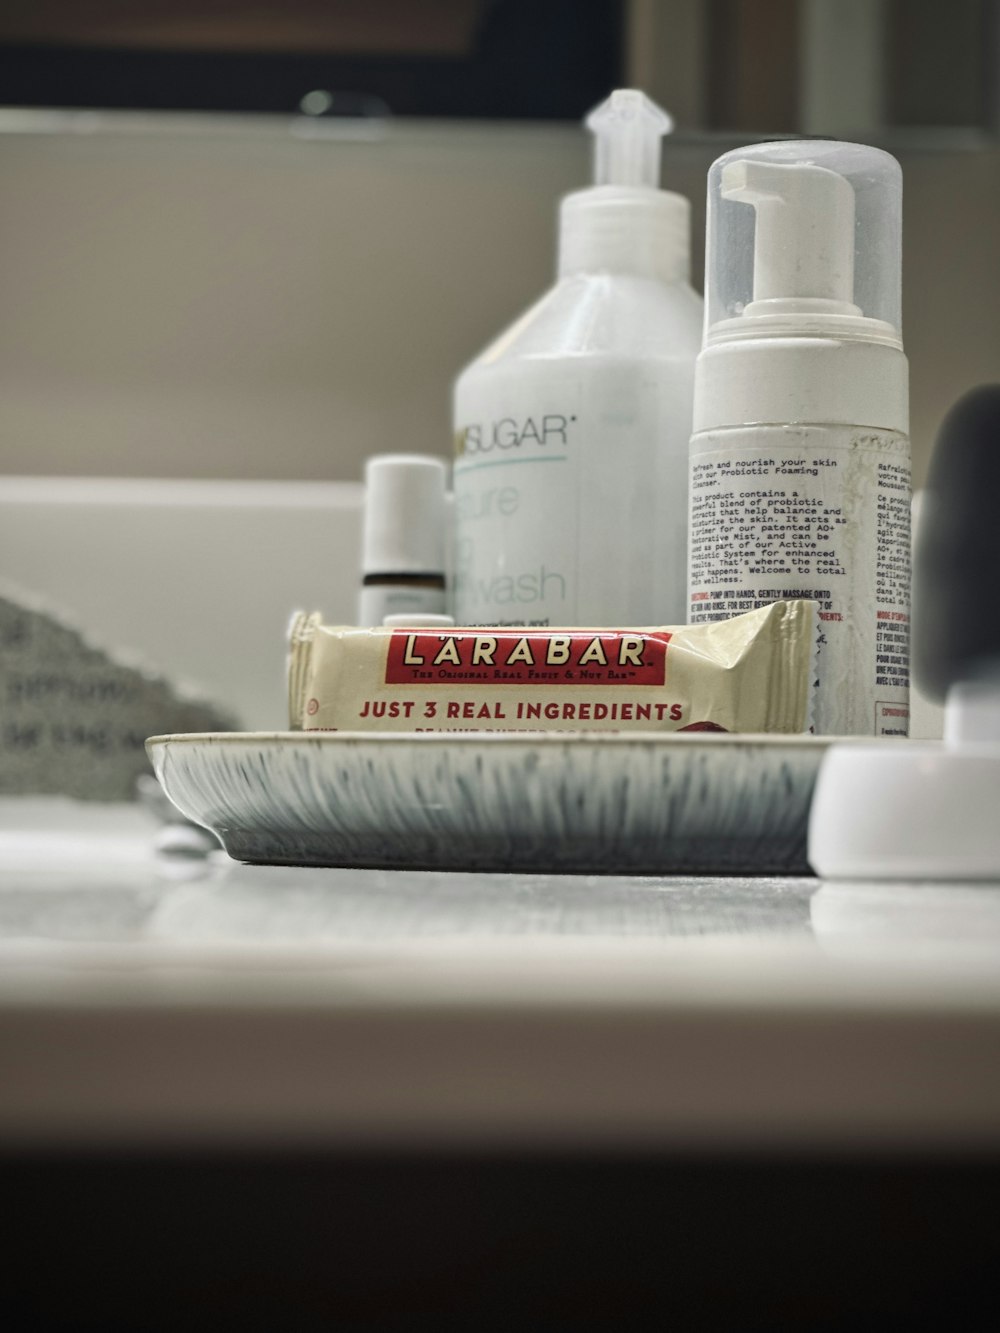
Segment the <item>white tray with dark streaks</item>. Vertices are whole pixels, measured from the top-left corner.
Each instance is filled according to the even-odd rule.
[[[256,863],[439,869],[654,874],[673,872],[778,874],[806,873],[806,825],[813,784],[828,739],[805,736],[680,735],[675,733],[419,734],[293,732],[154,736],[146,744],[159,780],[183,814],[216,832],[233,858]]]

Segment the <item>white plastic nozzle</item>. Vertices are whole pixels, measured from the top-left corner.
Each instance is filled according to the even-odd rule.
[[[657,189],[659,185],[660,173],[661,139],[673,129],[672,118],[638,89],[618,89],[586,117],[586,125],[594,133],[594,184]]]
[[[673,126],[670,116],[637,89],[617,89],[585,118],[594,136],[594,185],[563,198],[560,214],[559,277],[580,273],[609,273],[654,278],[669,282],[686,281],[689,274],[689,205],[680,195],[659,189],[661,139]]]
[[[744,158],[729,162],[722,171],[721,190],[722,198],[750,205],[756,210],[754,246],[753,301],[743,312],[747,317],[766,313],[774,307],[763,303],[781,302],[784,312],[805,311],[857,316],[862,312],[853,302],[855,233],[855,198],[853,188],[843,175],[824,167],[802,163],[785,164]]]

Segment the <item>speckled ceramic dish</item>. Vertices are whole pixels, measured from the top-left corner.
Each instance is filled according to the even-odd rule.
[[[184,814],[216,832],[233,858],[262,863],[476,870],[639,873],[806,873],[806,820],[816,773],[828,740],[810,737],[653,734],[366,734],[296,733],[228,733],[153,737],[146,745],[163,788]]]

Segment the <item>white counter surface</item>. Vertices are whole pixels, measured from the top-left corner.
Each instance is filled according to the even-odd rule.
[[[1000,1139],[1000,885],[849,888],[810,880],[570,877],[245,867],[224,859],[156,858],[150,848],[153,826],[139,810],[6,801],[0,815],[0,1144],[261,1144],[911,1150],[996,1150]]]

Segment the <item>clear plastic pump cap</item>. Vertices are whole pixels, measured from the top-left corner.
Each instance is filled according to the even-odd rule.
[[[901,235],[902,175],[898,162],[889,154],[868,146],[826,141],[794,141],[763,144],[734,150],[718,159],[709,171],[706,273],[706,344],[753,337],[813,336],[901,345]]]

